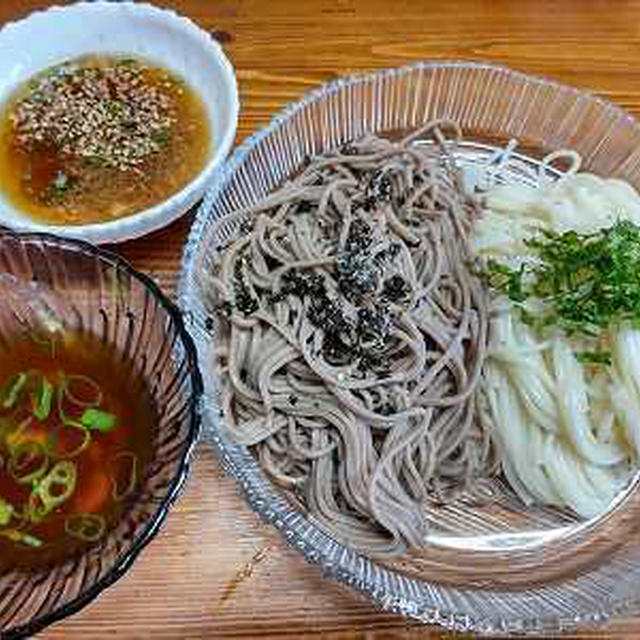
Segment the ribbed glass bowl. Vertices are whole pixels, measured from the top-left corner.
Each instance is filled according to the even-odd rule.
[[[157,410],[157,422],[152,426],[150,463],[141,470],[139,497],[108,534],[81,554],[73,556],[51,568],[14,570],[0,574],[0,638],[13,638],[31,635],[47,625],[80,609],[126,572],[140,551],[156,534],[187,475],[190,457],[199,432],[199,401],[202,387],[193,342],[185,330],[180,312],[148,277],[138,273],[121,258],[83,242],[63,239],[43,234],[18,235],[0,230],[0,349],[17,333],[44,329],[54,323],[66,330],[91,334],[107,344],[115,345],[123,357],[132,362],[134,375],[146,381]]]
[[[611,615],[636,608],[640,584],[640,547],[637,478],[603,516],[584,523],[549,508],[525,509],[499,481],[495,485],[497,500],[481,508],[459,503],[429,514],[432,526],[424,548],[385,562],[364,556],[324,533],[273,486],[246,448],[229,440],[218,404],[218,382],[213,371],[215,337],[210,330],[213,301],[207,282],[215,249],[237,234],[244,217],[233,213],[258,201],[299,169],[305,159],[370,132],[400,132],[414,129],[435,118],[450,118],[461,124],[467,142],[457,151],[459,164],[466,169],[484,163],[512,138],[519,139],[521,151],[504,171],[514,180],[530,181],[544,152],[568,147],[581,153],[586,168],[598,174],[623,178],[640,188],[640,126],[631,116],[607,102],[568,87],[492,65],[461,63],[427,63],[339,80],[307,95],[278,114],[268,127],[244,142],[226,165],[220,169],[194,223],[184,255],[179,297],[181,306],[190,313],[190,327],[196,343],[205,385],[204,437],[212,443],[227,471],[237,479],[250,506],[279,530],[311,562],[320,565],[328,575],[351,585],[383,608],[455,630],[491,633],[546,633],[607,620]]]

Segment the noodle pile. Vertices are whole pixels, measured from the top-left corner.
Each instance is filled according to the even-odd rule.
[[[569,508],[582,518],[593,518],[604,513],[640,466],[640,328],[633,322],[614,323],[591,334],[568,333],[558,326],[535,327],[523,312],[540,313],[546,304],[534,298],[519,303],[499,294],[491,302],[491,341],[480,390],[487,400],[489,419],[501,449],[503,474],[524,504],[541,504]],[[495,260],[514,269],[539,266],[540,258],[527,241],[553,233],[570,233],[593,237],[623,221],[640,228],[640,196],[630,184],[618,179],[600,177],[580,170],[580,157],[574,152],[560,150],[543,159],[536,186],[505,182],[494,184],[484,193],[485,208],[475,227],[474,242],[480,260]],[[572,167],[555,182],[545,181],[546,168],[553,159],[568,157]],[[591,353],[604,355],[600,362],[582,359]],[[576,266],[574,276],[585,272],[586,264]],[[623,295],[628,302],[634,300],[631,289]],[[632,256],[640,256],[640,245],[633,247]],[[579,278],[575,278],[574,290],[579,291]],[[507,149],[503,165],[509,162]],[[617,284],[606,283],[612,290]]]
[[[433,123],[398,143],[372,135],[309,161],[299,175],[244,213],[249,221],[237,239],[219,250],[212,282],[217,311],[215,325],[217,367],[223,383],[222,399],[226,425],[234,441],[249,446],[269,476],[303,505],[317,524],[346,544],[370,553],[400,553],[410,546],[425,544],[425,506],[450,500],[476,488],[478,479],[491,475],[497,466],[489,430],[483,427],[475,394],[488,341],[487,293],[472,269],[469,236],[478,209],[461,188],[451,152],[461,132],[453,123]],[[444,138],[444,128],[453,132],[454,140]]]

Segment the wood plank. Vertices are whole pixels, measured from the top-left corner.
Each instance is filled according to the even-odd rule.
[[[397,66],[420,60],[460,59],[497,62],[579,86],[614,100],[636,114],[640,114],[640,0],[611,3],[601,0],[474,1],[372,0],[320,0],[315,2],[282,0],[174,0],[161,3],[193,18],[223,43],[237,69],[242,105],[238,142],[265,124],[278,109],[320,83],[361,70]],[[370,604],[309,566],[246,507],[233,481],[223,475],[210,450],[202,449],[185,492],[157,539],[142,554],[130,572],[80,613],[44,632],[40,637],[55,639],[129,637],[133,638],[316,637],[339,639],[455,638],[436,629],[428,629],[374,609]],[[115,248],[140,269],[149,272],[170,295],[174,292],[183,242],[192,217],[187,216],[166,229]],[[571,634],[564,637],[640,638],[640,619],[620,620],[601,633]],[[12,20],[48,3],[37,0],[4,0],[0,4],[0,21]]]

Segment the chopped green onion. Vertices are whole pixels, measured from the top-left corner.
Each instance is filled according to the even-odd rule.
[[[80,419],[81,424],[88,429],[94,429],[103,432],[107,432],[113,429],[116,425],[116,415],[93,408],[85,410]]]
[[[7,464],[7,470],[10,476],[19,484],[30,484],[45,475],[49,464],[49,459],[43,446],[39,443],[32,441],[27,441],[17,445],[12,449],[10,457]]]
[[[13,529],[8,529],[4,530],[0,530],[0,536],[6,537],[14,542],[23,544],[26,546],[37,548],[43,546],[43,541],[29,534]]]
[[[10,378],[2,392],[2,407],[6,409],[14,407],[18,400],[21,392],[25,387],[28,381],[28,375],[25,373],[20,373]]]
[[[82,439],[77,446],[66,449],[59,450],[55,441],[51,444],[51,452],[52,457],[60,459],[69,459],[77,456],[88,447],[91,442],[91,433],[87,428],[78,422],[73,420],[68,420],[64,423],[64,427],[68,429],[75,429],[82,435]],[[60,439],[52,435],[51,438],[58,440]]]
[[[133,493],[137,484],[138,478],[138,458],[136,454],[128,451],[123,451],[115,455],[111,461],[111,466],[113,470],[111,477],[113,499],[118,502],[123,500]],[[121,479],[118,467],[125,463],[128,466],[126,478],[127,482],[122,487]]]
[[[31,522],[39,522],[54,509],[66,501],[72,494],[76,488],[77,474],[76,465],[69,461],[58,461],[51,469],[48,474],[38,481],[29,497],[28,505]],[[53,489],[62,489],[58,491]]]
[[[50,512],[55,507],[51,507],[43,501],[37,490],[39,485],[34,485],[32,492],[29,496],[27,507],[28,514],[30,522],[38,523],[42,521]]]
[[[34,404],[32,412],[35,417],[39,420],[45,420],[50,414],[54,390],[53,386],[45,376],[39,376],[34,398],[32,394],[32,400]]]
[[[95,407],[101,404],[103,397],[102,391],[98,383],[88,376],[82,375],[71,375],[62,377],[61,387],[64,397],[72,404],[82,407]],[[84,385],[85,389],[78,389]],[[85,397],[82,391],[87,392]]]
[[[105,518],[99,515],[86,513],[87,514],[77,514],[69,515],[65,521],[65,531],[72,536],[88,542],[95,542],[103,535],[106,529],[106,523]]]
[[[13,481],[30,489],[27,500],[16,506],[0,497],[0,535],[22,545],[34,547],[43,546],[43,541],[25,532],[31,524],[39,524],[74,494],[78,480],[78,467],[71,459],[78,455],[90,445],[93,431],[106,433],[117,427],[117,416],[99,408],[104,396],[100,385],[89,376],[59,374],[55,381],[35,369],[10,376],[0,388],[0,410],[10,410],[6,416],[0,416],[0,465]],[[112,496],[115,501],[123,500],[133,492],[138,482],[138,460],[134,453],[123,452],[114,458],[121,464],[121,474],[119,482],[112,477]],[[106,528],[106,521],[102,516],[91,514],[76,514],[65,520],[65,528],[69,534],[86,541],[94,541],[102,536]],[[43,423],[56,416],[52,411],[53,403],[57,405],[57,419],[42,432]],[[38,343],[38,336],[30,335]]]

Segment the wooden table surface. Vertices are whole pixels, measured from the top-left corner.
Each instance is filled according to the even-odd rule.
[[[485,60],[503,63],[524,71],[547,75],[610,98],[640,117],[640,0],[503,0],[469,1],[457,0],[177,0],[160,2],[190,17],[221,40],[237,71],[242,106],[238,132],[238,142],[265,124],[280,107],[321,83],[346,73],[431,59]],[[147,638],[279,637],[366,638],[454,638],[450,634],[417,625],[377,610],[342,586],[324,579],[246,507],[233,481],[223,475],[210,450],[201,450],[185,491],[160,534],[141,555],[130,572],[80,613],[48,629],[41,637],[54,639]],[[174,293],[181,248],[192,217],[188,215],[165,230],[116,248],[138,268],[153,275],[169,295]],[[568,635],[564,637],[640,638],[640,618],[616,621],[604,631]],[[0,0],[0,21],[11,20],[47,3],[35,0]]]

